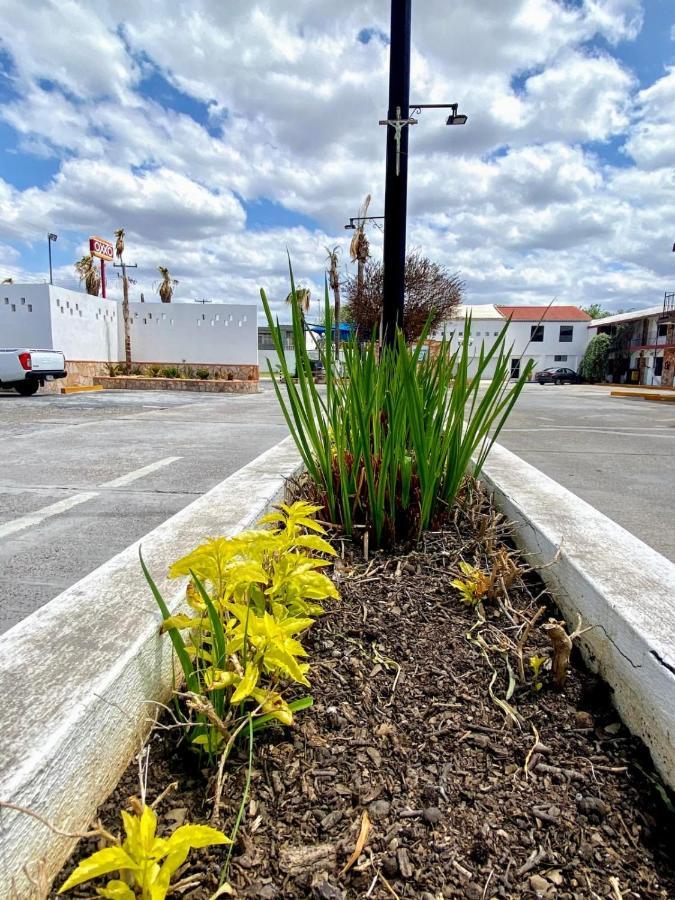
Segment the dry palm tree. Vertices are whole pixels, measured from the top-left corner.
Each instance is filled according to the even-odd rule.
[[[336,246],[331,249],[326,247],[329,265],[329,284],[334,296],[335,342],[335,351],[336,359],[339,360],[340,335],[340,284],[338,270],[338,247]]]
[[[85,255],[79,261],[74,264],[79,276],[80,281],[84,281],[86,290],[89,295],[98,296],[101,282],[100,274],[91,255]]]
[[[174,288],[179,282],[175,279],[171,277],[168,268],[162,266],[158,266],[158,270],[162,276],[162,280],[159,284],[157,290],[162,303],[171,303],[173,294]]]
[[[1,283],[4,284],[13,284],[14,282],[12,277],[8,277],[4,279],[3,279]]]
[[[369,205],[371,201],[371,196],[369,193],[365,198],[360,208],[356,221],[356,228],[350,244],[350,254],[352,262],[357,262],[358,266],[357,273],[357,283],[359,287],[359,296],[363,290],[365,265],[369,257],[369,243],[365,231],[366,218]]]
[[[288,294],[285,301],[291,307],[295,301],[302,316],[308,312],[309,312],[311,299],[311,291],[309,288],[297,287],[294,292]]]
[[[125,248],[124,237],[125,239],[125,232],[124,228],[120,228],[115,231],[116,240],[115,247],[117,259],[121,261],[122,256]]]

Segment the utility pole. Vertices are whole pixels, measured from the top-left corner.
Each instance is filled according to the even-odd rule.
[[[408,126],[417,122],[409,117],[410,68],[411,46],[411,0],[391,0],[389,103],[387,119],[379,123],[387,126],[386,157],[385,222],[384,231],[382,343],[394,346],[396,337],[396,330],[403,327],[408,165]]]
[[[125,365],[126,373],[130,375],[132,358],[131,353],[131,341],[129,315],[129,302],[127,267],[136,268],[138,264],[125,264],[123,256],[119,256],[120,262],[113,265],[122,269],[123,293],[123,303],[122,307],[123,313],[124,333],[125,355]]]

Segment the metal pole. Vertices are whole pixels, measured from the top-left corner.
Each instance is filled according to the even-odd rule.
[[[106,287],[105,266],[105,262],[101,257],[101,294],[102,298],[106,299]]]
[[[407,195],[408,153],[408,126],[400,129],[400,146],[398,146],[394,127],[387,127],[386,156],[385,218],[384,233],[382,342],[394,346],[397,328],[403,328]],[[411,45],[411,0],[392,0],[391,9],[389,97],[388,120],[399,118],[405,120],[409,118],[410,63]]]
[[[51,236],[51,232],[48,236],[49,265],[50,281],[50,285],[53,285],[52,262],[51,245],[52,241]]]
[[[129,319],[129,307],[128,284],[128,280],[126,272],[126,266],[122,258],[121,263],[123,278],[123,314],[124,332],[125,354],[125,363],[126,373],[130,375],[131,369],[131,341]]]

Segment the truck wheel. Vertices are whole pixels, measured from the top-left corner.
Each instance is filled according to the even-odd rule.
[[[15,386],[16,391],[22,396],[32,396],[37,392],[39,385],[38,381],[34,380],[29,380]]]

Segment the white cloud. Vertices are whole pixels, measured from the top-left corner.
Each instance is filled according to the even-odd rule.
[[[59,173],[46,185],[19,191],[0,181],[0,234],[16,239],[41,239],[45,220],[64,233],[110,232],[120,225],[126,226],[129,251],[138,263],[138,289],[149,295],[158,263],[168,262],[181,283],[176,296],[255,300],[263,283],[282,311],[287,282],[286,247],[297,271],[321,295],[325,245],[340,242],[347,260],[344,224],[367,192],[373,193],[372,215],[383,211],[384,130],[376,124],[387,106],[388,46],[376,36],[366,44],[356,39],[363,27],[388,32],[387,0],[347,0],[340,5],[322,0],[233,5],[201,0],[167,6],[162,0],[108,3],[5,0],[7,26],[1,40],[13,63],[12,82],[18,96],[0,108],[0,117],[19,132],[23,149],[61,160]],[[414,10],[413,101],[460,102],[470,119],[466,128],[446,129],[442,114],[426,110],[410,134],[410,242],[464,274],[473,300],[540,301],[555,295],[570,302],[614,299],[620,306],[656,303],[669,274],[658,247],[673,200],[675,76],[672,70],[642,92],[613,49],[639,32],[642,13],[640,0],[481,0],[480,16],[471,5],[426,0]],[[143,75],[153,71],[208,108],[216,135],[184,113],[172,110],[140,91]],[[316,220],[318,228],[248,228],[243,203],[265,197]],[[613,139],[626,140],[625,165],[601,158],[602,144]],[[587,42],[602,37],[609,51],[589,51]],[[381,248],[381,233],[372,231],[373,252]],[[57,277],[72,280],[72,269],[64,266]],[[16,257],[0,258],[10,268]]]

